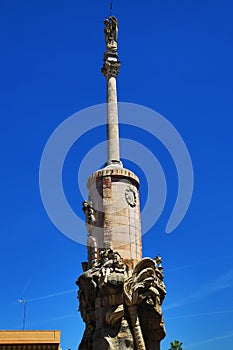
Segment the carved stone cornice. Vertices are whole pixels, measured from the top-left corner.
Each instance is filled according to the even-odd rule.
[[[133,182],[137,187],[138,188],[140,183],[139,178],[131,171],[125,168],[119,167],[115,167],[117,168],[106,168],[98,170],[88,177],[87,183],[88,189],[94,182],[95,184],[98,178],[98,180],[105,177],[115,177],[120,179],[123,178],[129,179],[134,181]]]
[[[120,65],[120,61],[113,61],[105,60],[102,68],[102,72],[103,74],[106,78],[107,79],[111,77],[115,77],[116,78],[119,73]]]

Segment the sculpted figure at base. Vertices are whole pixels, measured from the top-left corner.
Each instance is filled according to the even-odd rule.
[[[123,287],[124,280],[128,277],[127,268],[121,261],[119,254],[111,249],[107,249],[100,252],[100,259],[96,261],[91,268],[83,273],[76,282],[79,287],[78,295],[81,315],[86,324],[86,328],[80,345],[78,350],[90,350],[99,349],[103,350],[118,349],[124,349],[123,343],[127,342],[127,349],[133,349],[133,340],[127,322],[124,318],[124,312]],[[121,334],[123,331],[126,336],[123,340]],[[132,346],[130,347],[130,342]]]
[[[163,276],[162,269],[156,265],[155,261],[149,258],[144,258],[136,265],[133,271],[132,276],[125,280],[123,290],[126,314],[128,313],[130,329],[131,329],[133,335],[135,347],[136,350],[160,350],[160,342],[165,336],[165,330],[161,307],[163,301],[166,294],[166,290],[163,281]]]
[[[81,315],[86,325],[86,328],[78,350],[160,350],[160,340],[164,338],[165,334],[161,308],[161,305],[166,294],[165,287],[162,281],[163,277],[161,267],[158,268],[154,260],[147,258],[143,259],[135,266],[134,270],[130,272],[129,268],[122,262],[119,254],[110,248],[101,251],[98,259],[90,269],[86,270],[78,279],[76,283],[79,287],[78,295]]]

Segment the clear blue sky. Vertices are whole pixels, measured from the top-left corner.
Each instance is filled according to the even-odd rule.
[[[167,293],[164,309],[167,337],[162,343],[162,350],[168,350],[170,341],[178,337],[184,344],[184,349],[207,350],[230,349],[233,345],[233,317],[232,190],[233,168],[232,164],[233,68],[233,3],[227,0],[211,1],[204,0],[188,1],[132,1],[114,0],[113,4],[114,12],[119,21],[119,53],[122,66],[118,82],[118,101],[137,103],[154,109],[170,120],[182,136],[189,150],[194,168],[195,186],[191,205],[183,221],[172,234],[164,234],[164,228],[173,205],[176,191],[175,170],[166,152],[156,146],[151,147],[165,169],[169,190],[165,209],[158,222],[143,238],[143,255],[153,257],[158,252],[162,255]],[[41,201],[38,182],[40,158],[47,140],[56,127],[70,115],[86,107],[105,102],[105,81],[100,72],[104,52],[103,21],[109,12],[109,1],[64,1],[0,1],[0,41],[1,53],[0,64],[1,78],[0,82],[1,96],[1,254],[0,329],[18,329],[22,327],[23,306],[16,301],[20,298],[28,299],[26,329],[60,329],[62,333],[62,348],[75,350],[80,340],[84,327],[77,309],[75,280],[81,272],[81,262],[86,260],[86,248],[70,240],[58,231],[48,218]],[[74,154],[69,157],[64,177],[67,195],[75,211],[82,217],[81,205],[82,199],[77,189],[77,162]],[[146,181],[142,180],[142,202],[146,191]],[[141,135],[141,143],[146,142],[146,135]],[[86,140],[81,147],[89,149]],[[99,135],[94,135],[93,139],[99,142]]]

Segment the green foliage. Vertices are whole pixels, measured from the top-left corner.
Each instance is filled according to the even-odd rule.
[[[184,343],[179,342],[181,341],[175,340],[174,341],[170,343],[171,347],[169,350],[183,350],[182,345]]]

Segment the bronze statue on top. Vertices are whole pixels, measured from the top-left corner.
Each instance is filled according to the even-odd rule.
[[[118,22],[116,17],[112,16],[108,17],[110,18],[105,19],[104,24],[105,22],[105,27],[104,31],[105,35],[106,49],[112,51],[117,51],[117,47],[118,31]]]

